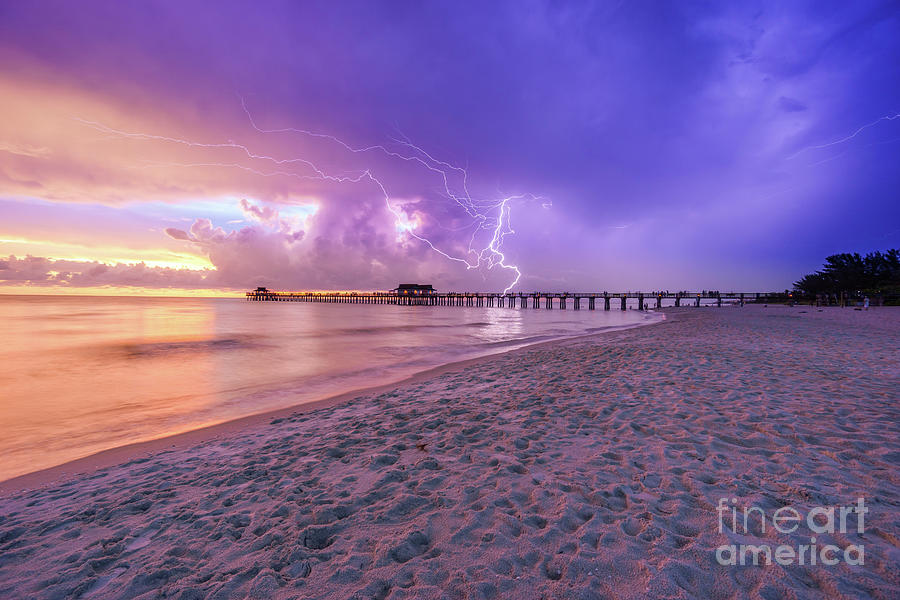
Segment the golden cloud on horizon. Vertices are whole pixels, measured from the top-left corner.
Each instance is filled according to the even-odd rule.
[[[1,237],[0,242],[0,256],[17,255],[34,255],[53,260],[63,260],[90,263],[94,262],[109,265],[120,264],[133,265],[142,263],[148,266],[153,267],[194,270],[206,270],[215,268],[209,258],[203,255],[186,252],[178,252],[163,248],[128,248],[117,246],[91,246],[69,242],[29,239],[21,237]]]
[[[103,296],[136,296],[159,297],[191,297],[234,298],[243,299],[245,290],[210,289],[171,288],[154,288],[131,286],[94,286],[74,288],[63,286],[0,285],[0,296],[7,295],[29,295],[33,296],[52,295]]]

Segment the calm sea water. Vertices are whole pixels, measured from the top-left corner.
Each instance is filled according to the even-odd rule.
[[[131,298],[52,296],[0,296],[0,432],[0,480],[58,464],[109,448],[147,440],[400,379],[421,370],[457,360],[499,352],[538,341],[634,324],[655,317],[634,311],[572,311],[498,308],[412,307],[300,303],[256,303],[233,299]]]

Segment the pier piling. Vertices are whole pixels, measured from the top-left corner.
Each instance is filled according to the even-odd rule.
[[[270,291],[264,287],[244,294],[248,301],[337,303],[342,304],[374,304],[404,306],[481,307],[518,308],[526,308],[552,310],[556,301],[560,310],[567,310],[570,298],[573,310],[582,311],[582,301],[587,299],[587,310],[596,310],[596,300],[602,298],[604,311],[610,311],[612,298],[618,298],[622,311],[627,310],[627,301],[631,298],[637,300],[637,309],[643,311],[650,308],[648,294],[643,292],[611,293],[607,292],[581,293],[558,292],[506,293],[455,292],[416,294],[403,294],[395,292],[285,292]],[[715,291],[704,291],[695,295],[693,305],[700,308],[702,299],[715,300],[716,307],[723,307],[727,298],[742,307],[747,301],[768,302],[786,298],[785,294],[719,292]],[[662,309],[664,299],[673,299],[675,308],[682,306],[682,300],[693,295],[689,292],[651,292],[655,299],[655,309]],[[850,296],[844,292],[834,296],[835,303],[846,306]]]

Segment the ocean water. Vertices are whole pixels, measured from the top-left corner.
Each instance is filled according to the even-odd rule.
[[[514,308],[415,307],[339,304],[247,302],[241,299],[39,296],[0,296],[0,432],[0,481],[125,444],[149,440],[245,416],[312,401],[353,390],[396,381],[424,369],[459,360],[496,353],[544,340],[579,335],[656,319],[653,315],[634,311],[541,310]]]

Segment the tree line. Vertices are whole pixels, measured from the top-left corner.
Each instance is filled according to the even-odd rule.
[[[879,296],[887,298],[895,298],[900,296],[900,250],[893,249],[883,252],[872,252],[863,256],[858,253],[847,253],[837,254],[827,257],[822,268],[814,273],[806,275],[794,284],[795,290],[807,296],[828,295],[832,294],[837,295],[844,293],[854,297],[869,296]]]

